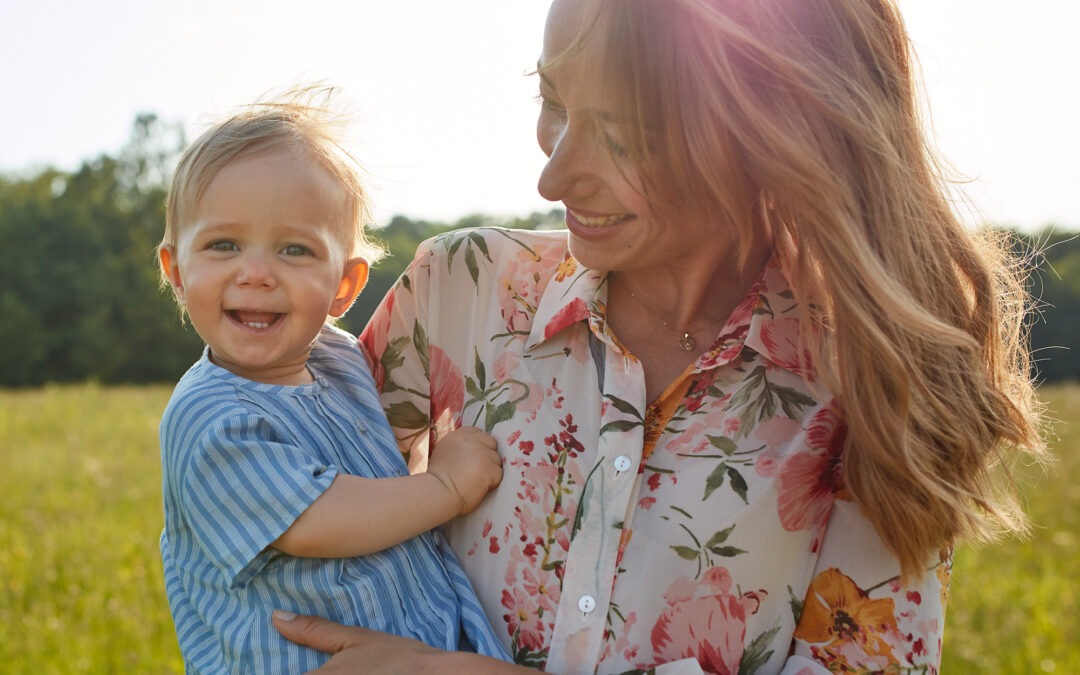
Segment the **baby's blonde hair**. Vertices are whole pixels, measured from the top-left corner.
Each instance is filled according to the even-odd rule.
[[[909,39],[896,5],[887,0],[597,0],[599,11],[581,39],[604,39],[604,82],[611,83],[636,133],[628,145],[654,209],[691,203],[748,241],[768,231],[788,273],[804,319],[802,339],[820,380],[842,406],[847,427],[844,482],[900,561],[904,576],[921,576],[927,559],[962,536],[990,539],[1000,530],[1024,531],[1026,523],[1017,501],[994,467],[1020,451],[1039,457],[1044,451],[1025,342],[1026,296],[1022,264],[1011,256],[1003,236],[965,229],[951,208],[944,175],[925,141]]]
[[[320,85],[309,85],[290,89],[280,96],[248,105],[235,114],[211,126],[186,148],[178,163],[167,199],[165,229],[161,245],[176,246],[180,230],[189,221],[210,184],[222,169],[234,160],[277,147],[287,147],[305,152],[330,174],[341,188],[340,216],[342,225],[341,239],[347,257],[361,257],[373,264],[385,255],[385,251],[367,236],[365,230],[372,220],[369,192],[365,184],[363,169],[344,145],[345,118],[330,106],[335,89]],[[162,270],[164,284],[169,283]]]

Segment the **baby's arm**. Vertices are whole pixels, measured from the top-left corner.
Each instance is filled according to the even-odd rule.
[[[348,557],[369,554],[389,547],[418,535],[476,508],[487,492],[498,485],[502,476],[502,461],[492,437],[476,428],[464,427],[446,436],[432,454],[426,473],[394,478],[369,478],[338,474],[323,494],[316,499],[272,545],[282,552],[301,557]]]

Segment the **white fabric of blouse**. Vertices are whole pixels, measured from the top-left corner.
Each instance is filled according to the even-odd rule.
[[[455,231],[426,242],[362,334],[389,419],[413,471],[421,470],[445,431],[462,424],[483,427],[496,437],[505,460],[503,482],[475,512],[452,523],[446,530],[489,618],[519,663],[560,673],[691,672],[817,673],[840,669],[935,673],[940,659],[948,559],[927,561],[927,574],[915,585],[900,584],[898,563],[841,485],[844,424],[837,404],[806,381],[796,349],[798,318],[791,290],[780,268],[771,262],[704,355],[657,402],[646,402],[643,369],[606,328],[606,276],[578,265],[567,250],[567,233],[487,229]]]

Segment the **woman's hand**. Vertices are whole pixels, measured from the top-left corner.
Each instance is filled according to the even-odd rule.
[[[447,654],[418,641],[372,630],[335,623],[320,617],[299,615],[279,610],[273,613],[273,623],[280,633],[289,640],[333,655],[329,662],[315,672],[327,674],[372,672],[387,673],[412,673],[423,672],[417,667],[424,658],[432,661]]]
[[[470,653],[441,651],[415,640],[359,627],[345,626],[319,617],[299,615],[279,610],[273,613],[273,622],[278,631],[289,640],[333,655],[329,662],[315,672],[325,675],[376,672],[382,674],[418,675],[425,673],[467,673],[471,675],[506,673],[529,673],[533,671],[500,661]]]

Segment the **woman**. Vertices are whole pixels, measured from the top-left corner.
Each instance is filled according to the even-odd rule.
[[[1014,452],[1043,452],[1021,336],[1023,290],[996,245],[965,230],[951,211],[918,123],[908,40],[894,3],[880,0],[554,0],[538,65],[541,102],[537,139],[549,159],[538,184],[541,194],[566,206],[568,233],[457,232],[424,244],[361,338],[382,378],[383,401],[413,470],[423,470],[430,442],[459,424],[480,424],[499,439],[506,472],[500,490],[447,531],[488,613],[520,664],[556,672],[794,672],[866,671],[937,672],[951,547],[960,538],[1023,528],[1023,518],[990,469]],[[291,637],[339,654],[331,663],[343,668],[497,672],[514,667],[460,654],[453,658],[395,638],[279,616],[278,628]]]

